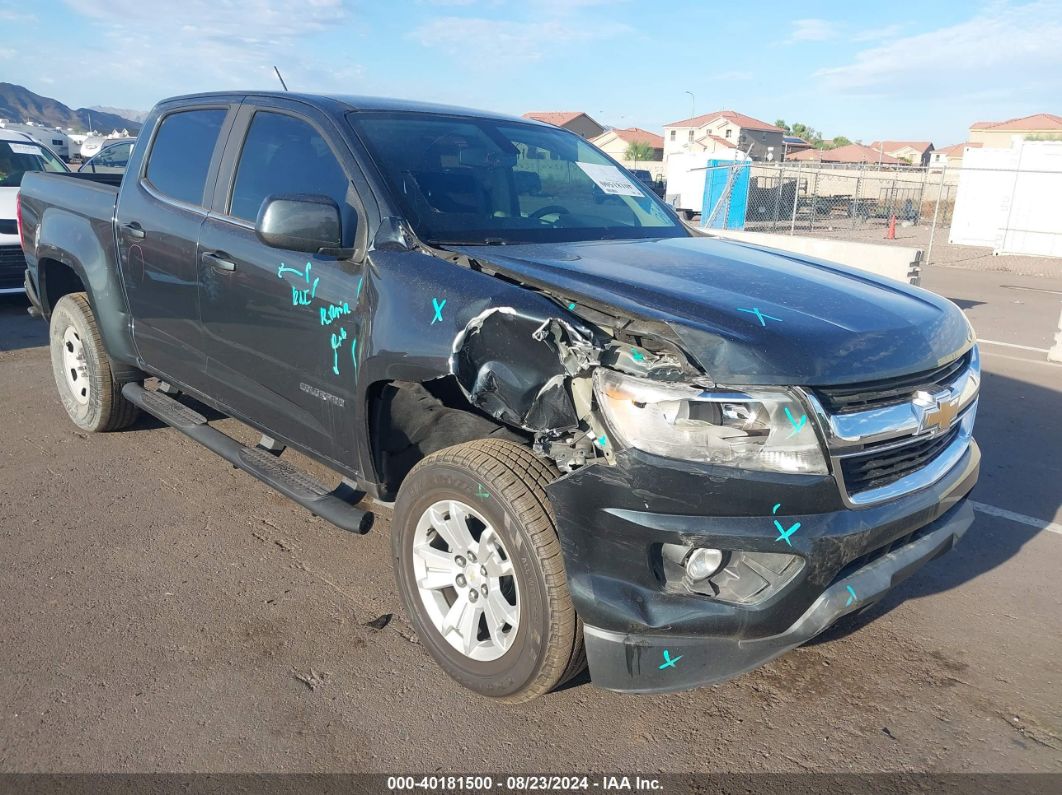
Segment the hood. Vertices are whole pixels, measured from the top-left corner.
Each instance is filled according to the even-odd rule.
[[[960,310],[948,300],[927,291],[836,264],[743,244],[702,237],[672,239],[449,247],[520,280],[549,290],[565,301],[582,299],[610,306],[631,317],[665,322],[676,332],[687,351],[716,383],[737,385],[776,384],[817,386],[864,382],[932,369],[958,356],[974,343],[973,331]]]

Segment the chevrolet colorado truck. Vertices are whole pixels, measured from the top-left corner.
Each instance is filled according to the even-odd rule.
[[[251,92],[202,94],[165,100],[151,112],[124,175],[26,174],[18,210],[29,296],[50,325],[52,367],[63,406],[82,430],[115,431],[147,411],[344,531],[367,532],[375,510],[389,510],[394,570],[404,606],[427,652],[458,682],[483,695],[514,702],[545,694],[588,666],[593,683],[622,692],[656,692],[695,687],[745,672],[812,638],[846,614],[863,609],[959,540],[973,521],[967,498],[978,476],[980,453],[972,435],[981,375],[974,333],[958,307],[934,294],[835,264],[697,235],[632,175],[579,136],[551,126],[489,113],[383,99]],[[243,445],[208,422],[204,406],[256,429],[259,445]],[[331,468],[339,485],[323,484],[282,454],[289,447]]]

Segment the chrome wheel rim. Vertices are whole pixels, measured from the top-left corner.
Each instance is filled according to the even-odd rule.
[[[72,326],[68,326],[62,336],[62,357],[63,369],[70,392],[75,401],[81,405],[87,405],[91,397],[91,381],[86,361],[83,342],[77,330]]]
[[[519,628],[519,588],[511,559],[500,537],[484,516],[465,503],[454,499],[433,503],[421,516],[415,529],[412,552],[414,577],[422,605],[435,628],[452,647],[469,659],[484,662],[498,659],[511,648]]]

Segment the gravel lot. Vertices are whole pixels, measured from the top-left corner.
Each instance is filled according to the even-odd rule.
[[[985,379],[978,434],[985,456],[978,503],[1028,515],[1038,527],[983,512],[959,549],[933,563],[884,602],[808,645],[732,682],[691,692],[661,696],[623,696],[596,689],[584,680],[528,705],[507,708],[483,700],[453,685],[428,658],[402,615],[391,574],[386,511],[368,537],[352,537],[311,516],[176,432],[146,418],[127,433],[84,435],[66,419],[51,380],[44,323],[26,317],[22,299],[0,298],[0,544],[0,671],[0,771],[359,771],[363,772],[1002,771],[1062,772],[1062,580],[1062,535],[1046,523],[1061,522],[1062,366],[1047,364],[1043,352],[985,344]],[[1058,314],[1061,278],[1016,280],[1012,275],[929,267],[924,284],[960,302],[983,338],[1046,349]],[[247,430],[225,420],[226,430],[250,439]]]

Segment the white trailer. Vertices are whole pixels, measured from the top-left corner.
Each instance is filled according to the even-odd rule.
[[[666,167],[666,182],[665,201],[687,220],[691,220],[695,213],[702,213],[705,197],[705,185],[709,169],[720,166],[721,161],[725,164],[749,160],[748,156],[736,149],[719,152],[675,153],[669,155]]]

